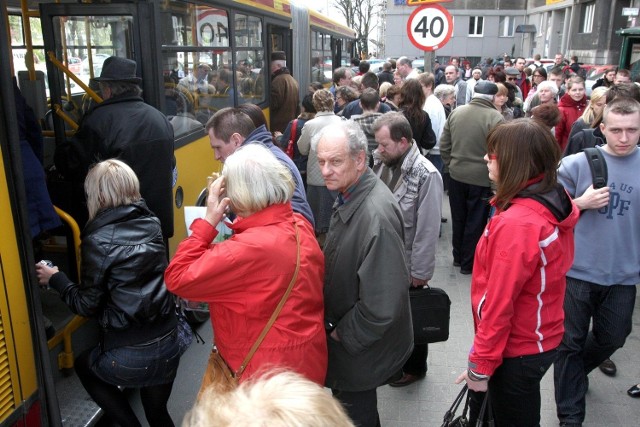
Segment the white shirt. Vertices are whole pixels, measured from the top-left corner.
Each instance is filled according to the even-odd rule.
[[[439,142],[446,120],[446,116],[444,107],[439,99],[435,95],[431,94],[427,98],[423,107],[423,110],[428,113],[431,121],[432,128],[436,137],[436,145],[429,151],[433,154],[439,154]]]

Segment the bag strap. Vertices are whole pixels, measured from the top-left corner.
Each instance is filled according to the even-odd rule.
[[[293,276],[286,291],[273,313],[269,321],[252,347],[237,371],[236,371],[235,375],[236,379],[240,377],[248,365],[254,354],[264,339],[277,318],[293,288],[298,276],[300,265],[300,243],[299,232],[297,224],[294,221],[294,225],[296,233],[297,252],[296,267]]]
[[[459,393],[450,407],[446,412],[443,419],[444,423],[443,425],[447,425],[445,424],[452,421],[458,408],[460,404],[464,398],[467,392],[468,388],[467,384],[465,383],[462,389]],[[465,412],[467,408],[467,404],[465,404]]]
[[[485,391],[485,396],[479,412],[478,417],[476,424],[476,427],[481,427],[485,426],[490,427],[495,425],[493,412],[491,404],[488,389],[486,393]]]
[[[583,150],[587,158],[592,175],[593,188],[596,189],[604,187],[607,185],[608,177],[608,171],[606,161],[599,149],[590,147]]]
[[[293,141],[295,144],[297,129],[298,119],[294,119],[292,122],[292,126],[290,136],[290,141]]]

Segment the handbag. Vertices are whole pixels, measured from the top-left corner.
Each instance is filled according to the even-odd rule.
[[[181,311],[177,309],[177,325],[176,329],[177,333],[177,340],[179,347],[179,354],[182,356],[186,351],[189,347],[193,341],[193,330],[189,324]]]
[[[296,282],[300,266],[300,244],[298,226],[294,223],[296,234],[297,251],[296,266],[293,276],[286,291],[275,309],[268,322],[244,359],[238,370],[234,372],[222,357],[216,347],[213,348],[204,374],[201,387],[198,396],[198,400],[206,389],[213,388],[218,392],[227,392],[236,388],[241,377],[253,356],[263,341],[271,327],[277,318],[292,290],[293,286]]]
[[[469,427],[469,422],[467,416],[469,405],[468,387],[466,383],[465,383],[462,389],[459,393],[450,407],[446,412],[443,418],[443,422],[440,427]],[[463,411],[461,415],[457,417],[455,415],[457,411],[460,404],[465,399],[465,405]]]
[[[410,302],[414,335],[414,343],[418,345],[439,342],[448,340],[449,334],[450,310],[451,301],[446,292],[440,288],[430,287],[428,286],[417,288],[410,287]]]
[[[467,415],[469,408],[470,396],[467,384],[465,383],[462,389],[457,396],[449,409],[445,413],[441,427],[469,427],[470,425]],[[475,427],[495,427],[495,422],[494,417],[489,396],[489,390],[485,394],[478,416]],[[455,415],[462,400],[465,400],[465,405],[461,415],[456,417]]]
[[[291,130],[290,134],[290,138],[288,142],[286,150],[286,154],[292,159],[294,158],[295,151],[294,146],[296,143],[296,135],[298,119],[294,119],[292,122]]]

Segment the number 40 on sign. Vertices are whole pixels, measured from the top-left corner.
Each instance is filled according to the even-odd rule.
[[[440,48],[446,44],[451,37],[453,30],[453,24],[452,17],[446,9],[439,5],[425,5],[415,10],[410,16],[407,25],[407,29],[408,35],[412,43],[418,48],[425,51],[433,51]]]

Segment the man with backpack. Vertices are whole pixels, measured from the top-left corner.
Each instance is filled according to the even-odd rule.
[[[631,330],[640,262],[640,230],[637,226],[640,221],[640,176],[636,173],[640,165],[640,149],[637,145],[640,137],[640,103],[628,97],[619,97],[606,105],[600,128],[607,142],[599,150],[606,161],[608,173],[608,184],[601,188],[594,188],[589,162],[582,152],[564,158],[559,169],[559,179],[582,212],[575,230],[575,256],[573,264],[567,275],[567,286],[564,305],[565,317],[565,333],[554,365],[555,395],[560,426],[581,426],[585,417],[585,395],[588,388],[588,374],[622,346]]]

